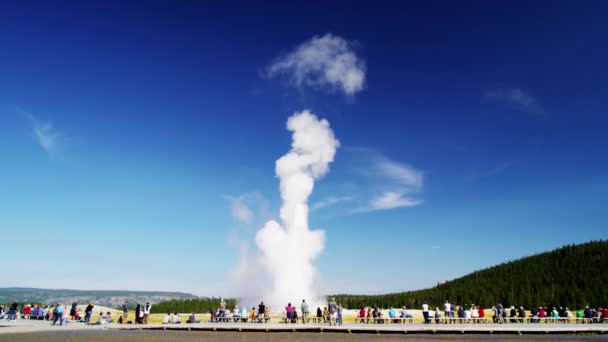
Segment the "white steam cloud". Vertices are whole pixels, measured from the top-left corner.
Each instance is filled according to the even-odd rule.
[[[300,45],[288,54],[278,58],[268,67],[268,73],[270,77],[282,74],[287,75],[294,86],[298,87],[307,86],[318,87],[327,86],[343,91],[345,95],[352,96],[364,88],[366,68],[365,61],[355,54],[352,43],[338,36],[329,33],[321,37],[316,36]]]
[[[266,288],[265,301],[277,309],[288,303],[305,299],[309,302],[314,302],[318,296],[313,285],[316,272],[313,262],[320,254],[324,247],[324,230],[310,230],[308,224],[308,199],[314,187],[314,181],[328,172],[330,164],[333,160],[339,144],[327,120],[318,118],[308,110],[293,114],[287,121],[287,129],[293,132],[291,151],[276,161],[276,174],[280,181],[282,204],[280,213],[281,223],[274,220],[268,221],[256,234],[256,243],[261,253],[261,263],[272,281]]]

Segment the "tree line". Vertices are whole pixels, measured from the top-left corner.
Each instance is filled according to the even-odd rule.
[[[440,307],[447,300],[458,305],[473,304],[489,308],[499,303],[508,306],[560,306],[574,308],[580,308],[587,305],[596,306],[608,305],[608,290],[605,285],[608,280],[608,241],[592,241],[587,243],[576,245],[570,245],[551,251],[505,263],[469,274],[460,278],[445,282],[429,289],[379,295],[354,295],[342,294],[334,295],[337,301],[349,308],[358,308],[364,306],[374,306],[386,308],[393,306],[403,306],[419,309],[424,302],[433,307]]]

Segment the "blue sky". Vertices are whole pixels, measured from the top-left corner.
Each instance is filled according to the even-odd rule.
[[[319,5],[308,2],[145,2],[19,2],[0,7],[0,157],[0,223],[4,254],[15,258],[4,266],[0,286],[102,289],[180,290],[203,295],[239,295],[225,288],[244,248],[255,252],[254,235],[267,219],[276,217],[281,204],[273,162],[289,150],[291,138],[284,124],[294,112],[307,109],[328,120],[341,145],[328,175],[317,182],[311,198],[310,226],[326,230],[325,252],[315,261],[320,275],[319,286],[325,292],[375,293],[422,288],[495,264],[568,244],[607,238],[608,149],[607,126],[607,7],[605,2],[442,2],[353,4],[338,1]],[[360,90],[349,93],[339,83],[294,81],[291,69],[275,75],[268,70],[299,47],[328,34],[344,41],[366,74]]]

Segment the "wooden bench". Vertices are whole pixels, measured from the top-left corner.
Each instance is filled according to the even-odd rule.
[[[385,317],[381,318],[375,317],[377,318],[371,317],[370,318],[364,317],[356,317],[355,322],[356,323],[367,323],[369,324],[370,322],[375,324],[390,323],[413,323],[413,318],[411,317],[406,318],[396,317]]]

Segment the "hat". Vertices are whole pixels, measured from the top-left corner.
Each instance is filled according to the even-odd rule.
[[[406,309],[406,307],[404,306],[401,308]]]

